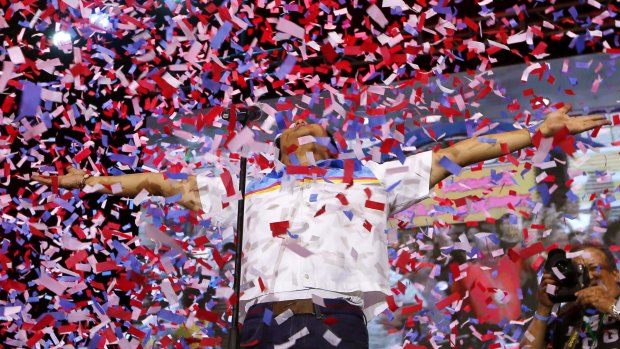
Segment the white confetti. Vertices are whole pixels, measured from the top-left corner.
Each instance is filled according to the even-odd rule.
[[[332,346],[337,347],[341,341],[341,339],[328,329],[327,329],[323,336],[324,339],[329,342]]]
[[[10,59],[13,64],[20,64],[25,63],[25,58],[19,46],[14,46],[7,49],[8,54]]]
[[[284,322],[294,315],[294,314],[291,309],[287,309],[282,313],[275,317],[275,320],[279,326],[281,324]]]

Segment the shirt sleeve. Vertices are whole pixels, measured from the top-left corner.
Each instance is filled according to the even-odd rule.
[[[222,200],[226,197],[226,190],[220,177],[213,177],[205,175],[197,175],[196,177],[200,200],[201,206],[205,214],[203,218],[207,219],[211,219],[213,225],[220,227],[234,226],[236,222],[237,210],[237,201],[233,200],[227,203]]]
[[[416,203],[428,197],[430,193],[430,177],[432,161],[432,151],[428,151],[406,157],[404,164],[397,160],[385,162],[381,164],[370,162],[366,164],[377,178],[384,186],[388,195],[388,199],[390,207],[390,215],[404,210]]]

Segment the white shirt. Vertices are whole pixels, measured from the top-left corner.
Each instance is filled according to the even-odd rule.
[[[246,190],[241,288],[241,310],[257,302],[288,299],[292,296],[310,298],[312,294],[322,297],[334,294],[362,296],[365,315],[370,319],[386,308],[385,297],[391,294],[389,280],[389,268],[387,252],[387,221],[389,216],[405,209],[428,196],[432,158],[431,151],[407,157],[404,163],[393,161],[382,163],[368,162],[364,165],[356,160],[325,160],[312,167],[287,166],[286,173],[272,173],[260,180],[249,183]],[[202,207],[206,217],[215,225],[228,225],[235,223],[237,203],[229,198],[221,177],[198,176],[197,180]],[[347,179],[353,184],[344,183]]]

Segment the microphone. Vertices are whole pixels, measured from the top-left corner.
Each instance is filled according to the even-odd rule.
[[[255,106],[238,105],[234,105],[230,108],[225,110],[222,114],[222,118],[225,120],[229,120],[231,115],[232,110],[236,110],[235,111],[236,120],[244,125],[247,125],[247,123],[260,120],[264,118],[267,114],[262,111],[259,107]]]

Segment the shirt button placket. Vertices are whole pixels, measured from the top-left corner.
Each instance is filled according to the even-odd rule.
[[[305,179],[302,179],[302,181],[299,185],[299,192],[298,190],[299,200],[303,202],[305,207],[310,208],[310,203],[306,197],[305,193],[306,183]],[[298,271],[298,275],[302,275],[301,284],[305,286],[309,278],[309,274],[306,272],[304,264],[299,257]],[[305,221],[306,217],[308,217],[308,213],[303,209],[300,209],[298,220],[300,217],[302,221]],[[298,239],[298,242],[301,242],[301,235]],[[304,206],[299,206],[302,207]]]

